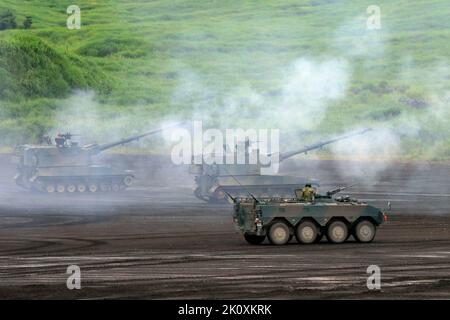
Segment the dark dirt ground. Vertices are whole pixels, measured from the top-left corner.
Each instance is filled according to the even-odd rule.
[[[14,168],[9,162],[9,157],[0,155],[0,299],[137,298],[261,298],[265,299],[342,298],[450,298],[450,164],[416,164],[303,160],[288,160],[282,167],[281,174],[309,175],[322,181],[322,191],[339,184],[360,183],[346,193],[383,208],[389,200],[392,204],[391,220],[380,228],[374,243],[360,244],[352,240],[342,245],[332,245],[323,241],[319,244],[305,246],[294,243],[280,247],[268,245],[249,246],[231,225],[231,205],[212,205],[201,202],[192,195],[193,177],[189,176],[186,168],[170,166],[165,157],[109,156],[102,160],[124,167],[133,167],[140,178],[134,186],[122,194],[50,195],[32,194],[13,185]],[[367,267],[373,264],[381,266],[381,291],[371,291],[366,288]],[[73,263],[81,268],[82,290],[66,289],[67,267]]]

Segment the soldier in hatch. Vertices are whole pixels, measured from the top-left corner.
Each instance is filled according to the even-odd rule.
[[[314,202],[315,200],[315,191],[311,184],[307,183],[305,186],[302,190],[302,199],[306,202]]]
[[[59,147],[64,147],[65,145],[66,139],[62,133],[58,132],[55,138],[55,142],[58,148]]]

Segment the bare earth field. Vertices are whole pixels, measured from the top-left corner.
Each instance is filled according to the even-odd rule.
[[[288,161],[282,166],[281,174],[308,175],[321,179],[323,192],[338,184],[360,183],[346,193],[383,208],[389,200],[392,204],[391,220],[379,229],[375,241],[370,244],[359,244],[351,240],[343,245],[331,245],[324,241],[319,244],[305,246],[294,243],[279,248],[271,245],[249,246],[231,225],[231,205],[208,205],[192,196],[193,177],[189,176],[186,168],[172,167],[165,157],[109,156],[103,160],[125,167],[133,167],[140,178],[133,187],[121,194],[46,195],[29,193],[13,185],[14,168],[6,155],[0,157],[0,299],[146,298],[154,299],[193,298],[284,298],[293,299],[316,298],[450,298],[450,164],[417,164],[358,162],[306,160]],[[370,292],[366,287],[367,267],[373,264],[380,266],[382,275],[382,289]],[[67,266],[77,264],[82,272],[82,290],[66,289]]]

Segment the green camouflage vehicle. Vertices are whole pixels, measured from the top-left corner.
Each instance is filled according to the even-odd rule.
[[[247,191],[259,197],[286,197],[291,194],[295,189],[300,188],[307,183],[319,186],[319,181],[311,178],[290,176],[261,174],[261,169],[265,167],[258,161],[256,164],[249,163],[249,159],[253,156],[250,151],[250,142],[246,141],[243,147],[245,154],[245,164],[225,164],[225,160],[220,164],[195,164],[191,165],[189,170],[191,174],[195,175],[195,181],[196,185],[194,195],[201,200],[212,203],[225,202],[228,200],[227,193],[233,197],[244,197]],[[280,163],[298,154],[306,154],[311,151],[319,149],[334,142],[350,138],[354,136],[364,134],[372,129],[368,128],[355,132],[347,133],[343,135],[318,142],[298,149],[280,153],[278,155],[278,160]],[[256,158],[259,159],[259,150],[253,150],[251,151],[257,153]],[[240,184],[237,183],[234,177],[239,178]]]
[[[93,157],[102,152],[120,145],[123,145],[160,132],[167,128],[162,128],[106,144],[93,144],[82,146],[72,140],[72,133],[58,134],[53,144],[49,137],[44,137],[45,144],[39,145],[21,145],[16,147],[13,161],[17,167],[17,173],[14,179],[17,185],[26,189],[49,193],[69,193],[82,192],[112,191],[117,192],[130,186],[135,178],[131,170],[120,170],[104,165],[93,164]]]
[[[241,232],[248,243],[253,244],[261,244],[267,236],[270,243],[277,245],[282,245],[288,243],[294,235],[298,242],[304,244],[319,242],[324,234],[330,243],[343,243],[352,235],[359,242],[369,243],[374,239],[377,227],[387,220],[387,214],[379,209],[368,204],[346,196],[333,198],[334,194],[345,188],[338,188],[323,195],[316,195],[313,201],[304,201],[302,195],[302,190],[295,190],[295,198],[269,198],[265,199],[247,198],[233,198],[234,203],[234,213],[233,218],[236,229]]]

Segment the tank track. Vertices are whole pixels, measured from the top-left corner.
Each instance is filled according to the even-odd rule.
[[[75,178],[71,177],[40,177],[33,182],[32,189],[40,192],[52,194],[53,193],[86,193],[109,192],[119,192],[126,189],[132,184],[134,177],[130,175],[124,176],[96,177],[79,177]]]

